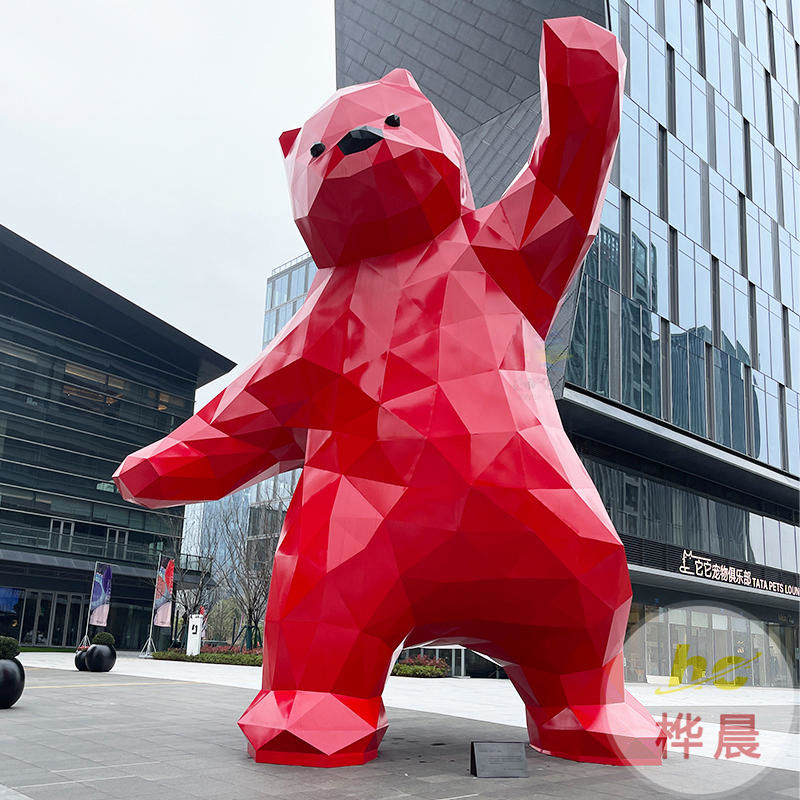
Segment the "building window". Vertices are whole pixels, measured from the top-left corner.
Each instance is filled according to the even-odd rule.
[[[271,305],[274,307],[286,302],[289,298],[289,273],[285,273],[274,279],[272,286],[272,292]]]
[[[584,273],[581,279],[570,347],[570,352],[566,368],[566,381],[582,387],[586,386],[586,377],[587,333],[586,324],[587,304],[586,295],[587,279]]]
[[[787,467],[789,472],[796,474],[800,471],[800,396],[797,392],[786,388],[785,393],[786,440],[787,460]]]
[[[609,313],[608,288],[603,283],[587,277],[588,303],[587,344],[588,359],[587,364],[587,389],[603,396],[609,396]]]
[[[641,327],[641,306],[622,296],[621,321],[622,329],[621,333],[622,351],[626,356],[621,360],[622,382],[622,394],[621,399],[624,404],[637,409],[641,409],[642,395],[642,381],[641,370],[642,366],[641,347],[642,332]]]
[[[784,327],[785,335],[785,349],[786,355],[787,377],[786,384],[796,390],[800,390],[800,316],[794,312],[788,309],[784,309],[785,317],[785,323]]]
[[[672,326],[671,335],[671,398],[672,402],[671,417],[673,424],[684,429],[689,429],[689,395],[688,372],[688,347],[687,334],[676,326]]]

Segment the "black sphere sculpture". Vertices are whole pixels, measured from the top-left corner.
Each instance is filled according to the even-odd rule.
[[[22,665],[16,658],[0,660],[0,709],[7,709],[14,705],[19,699],[23,692],[25,684],[25,673]]]
[[[0,709],[7,709],[14,705],[22,695],[25,684],[25,674],[23,666],[16,657],[19,652],[19,646],[17,640],[10,637],[0,637]]]
[[[99,644],[92,644],[85,653],[85,665],[88,670],[94,672],[109,672],[113,667],[117,657],[115,648],[111,645]]]
[[[74,662],[76,667],[79,671],[88,671],[88,667],[86,664],[86,657],[87,649],[79,649],[75,654]]]

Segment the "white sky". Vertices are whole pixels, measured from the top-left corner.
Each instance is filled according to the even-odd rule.
[[[266,278],[272,268],[306,250],[291,217],[278,135],[301,124],[335,89],[333,0],[306,0],[288,3],[271,0],[39,0],[0,0],[0,223],[245,367],[260,351]],[[205,402],[228,383],[228,376],[199,391],[197,400]]]

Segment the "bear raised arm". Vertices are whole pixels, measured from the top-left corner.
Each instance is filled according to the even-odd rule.
[[[471,234],[472,244],[485,269],[525,315],[543,339],[546,335],[567,289],[580,266],[597,232],[619,133],[625,74],[625,57],[614,35],[585,20],[563,19],[544,22],[540,64],[542,122],[529,161],[499,201],[476,211],[473,218],[479,229]]]

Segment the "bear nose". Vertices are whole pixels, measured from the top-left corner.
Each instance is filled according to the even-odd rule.
[[[383,139],[381,132],[377,129],[373,127],[365,125],[354,129],[345,134],[337,144],[342,153],[347,155],[364,150]]]

